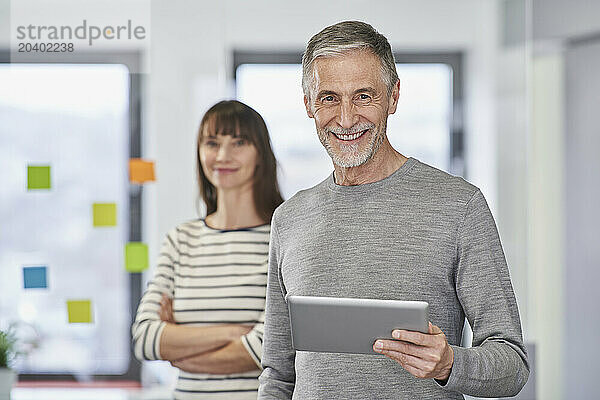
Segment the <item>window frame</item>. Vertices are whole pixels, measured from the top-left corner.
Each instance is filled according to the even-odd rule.
[[[449,132],[450,136],[449,173],[460,176],[466,177],[466,170],[464,141],[464,109],[463,52],[459,51],[452,52],[394,52],[395,61],[399,64],[444,64],[449,66],[452,72],[452,114],[450,120]],[[237,83],[237,68],[243,64],[302,64],[302,52],[293,51],[281,52],[265,51],[233,50],[233,68],[231,77]]]
[[[14,64],[122,64],[128,68],[130,81],[129,94],[129,158],[138,158],[142,157],[141,134],[141,96],[142,74],[133,72],[140,70],[142,58],[140,52],[79,52],[77,53],[62,54],[60,59],[48,59],[47,55],[28,54],[26,58],[22,58]],[[129,230],[128,241],[133,242],[142,241],[142,203],[143,185],[129,185]],[[128,370],[122,374],[104,374],[84,375],[85,379],[109,381],[141,381],[141,363],[134,357],[131,339],[129,342],[130,346]],[[142,273],[128,273],[129,279],[129,297],[130,327],[133,322],[142,293]],[[19,374],[18,381],[80,381],[82,377],[76,374]],[[11,64],[10,51],[5,49],[0,49],[0,64]]]

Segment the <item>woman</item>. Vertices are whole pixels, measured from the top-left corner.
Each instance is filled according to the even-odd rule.
[[[251,108],[237,101],[222,101],[209,109],[202,119],[198,135],[197,167],[200,192],[208,210],[206,218],[184,223],[169,232],[163,245],[154,277],[141,300],[132,329],[135,354],[140,359],[170,361],[180,372],[174,395],[176,399],[256,399],[262,346],[270,222],[274,209],[283,201],[277,185],[276,161],[272,151],[266,126],[261,116]]]

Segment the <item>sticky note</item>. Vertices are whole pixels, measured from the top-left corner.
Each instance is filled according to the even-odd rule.
[[[146,161],[142,159],[137,158],[129,160],[129,178],[131,182],[140,183],[151,181],[155,181],[154,162],[150,161]]]
[[[42,288],[47,288],[47,268],[44,266],[32,266],[30,267],[23,267],[23,275],[24,287],[25,289]]]
[[[137,242],[130,242],[125,245],[125,267],[128,272],[132,272],[137,273],[147,269],[149,264],[148,259],[148,247],[145,243]]]
[[[117,216],[116,203],[93,203],[93,227],[117,226]]]
[[[27,186],[28,190],[41,189],[50,189],[51,187],[50,166],[40,166],[28,165],[27,170],[28,183]]]
[[[69,323],[93,323],[91,300],[67,300],[68,320]]]

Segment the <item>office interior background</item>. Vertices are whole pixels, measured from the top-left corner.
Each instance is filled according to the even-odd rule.
[[[260,112],[268,124],[281,169],[280,181],[285,198],[324,179],[333,169],[303,108],[300,80],[301,55],[309,38],[326,26],[342,20],[367,21],[388,38],[395,54],[402,88],[398,112],[389,118],[388,133],[396,150],[471,181],[483,191],[496,220],[518,302],[525,339],[534,361],[530,380],[520,399],[592,399],[598,396],[595,365],[600,356],[597,340],[600,329],[600,250],[599,241],[600,211],[596,205],[600,192],[600,1],[544,0],[300,1],[125,1],[114,7],[91,1],[85,17],[72,1],[4,1],[0,2],[0,250],[0,329],[11,323],[30,348],[15,364],[21,378],[13,392],[14,399],[85,398],[95,390],[103,398],[160,398],[173,382],[174,372],[167,363],[134,361],[130,349],[130,323],[166,232],[180,222],[202,216],[196,181],[196,134],[203,112],[220,99],[239,98]],[[71,54],[11,54],[16,20],[24,16],[49,23],[87,20],[142,21],[148,37],[142,42],[100,42]],[[128,241],[147,244],[150,268],[142,273],[129,273],[123,267],[123,247]],[[74,326],[65,318],[67,299],[91,299],[94,323]],[[154,161],[156,181],[139,186],[127,180],[129,157]],[[93,203],[116,204],[116,227],[95,230],[88,220]],[[47,191],[27,191],[27,166],[50,166],[52,185]],[[33,291],[24,287],[23,266],[47,265],[47,288]]]

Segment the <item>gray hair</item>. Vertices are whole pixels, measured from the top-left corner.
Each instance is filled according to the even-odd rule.
[[[388,90],[388,97],[392,92],[394,86],[398,80],[394,57],[389,43],[385,37],[368,24],[360,21],[345,21],[327,27],[312,37],[309,41],[302,59],[303,74],[302,79],[302,86],[304,94],[310,99],[311,90],[313,86],[314,72],[314,61],[319,57],[339,56],[353,50],[367,49],[373,52],[381,61],[382,78]]]

